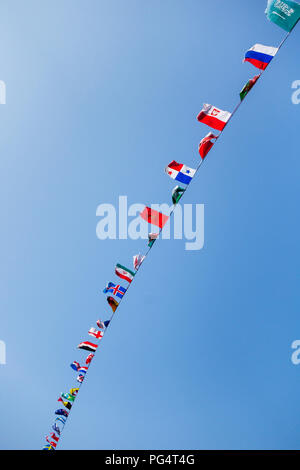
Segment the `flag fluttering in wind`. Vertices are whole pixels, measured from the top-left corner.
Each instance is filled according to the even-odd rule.
[[[246,52],[244,62],[250,62],[252,65],[261,70],[265,70],[268,65],[276,54],[279,48],[269,46],[265,46],[260,44],[255,44]]]
[[[91,327],[88,332],[88,334],[96,338],[97,339],[98,339],[102,338],[104,333],[102,332],[104,331],[100,331],[93,327]],[[80,370],[80,369],[81,368],[77,369]]]
[[[135,275],[136,274],[129,269],[125,267],[120,264],[117,264],[115,270],[115,274],[121,278],[121,279],[125,280],[130,283],[132,282],[133,278]]]
[[[70,390],[70,394],[76,396],[77,396],[79,389],[80,388],[71,388]]]
[[[118,296],[116,297],[122,298],[126,292],[126,289],[119,285],[112,283],[114,282],[109,282],[106,287],[103,291],[105,293],[113,293],[111,294]]]
[[[137,270],[141,265],[145,258],[146,257],[140,254],[138,254],[133,256],[133,265],[135,270]]]
[[[146,206],[142,212],[140,214],[141,217],[147,222],[160,228],[163,228],[165,224],[168,220],[169,218],[170,217],[157,211]]]
[[[202,109],[198,115],[197,118],[198,121],[207,125],[217,130],[222,131],[231,117],[231,113],[219,109],[209,104],[204,104]]]
[[[74,402],[75,398],[75,396],[70,394],[71,393],[61,393],[61,397],[72,402]]]
[[[215,142],[212,142],[213,139],[217,139],[219,137],[217,136],[210,132],[210,133],[207,134],[201,141],[198,148],[201,158],[204,159],[213,146]]]
[[[80,366],[80,364],[76,361],[75,361],[71,364],[70,365],[70,366],[73,370],[78,371],[78,369]]]
[[[52,426],[52,428],[60,437],[61,432],[60,428],[54,423]]]
[[[102,320],[98,319],[96,322],[97,326],[101,329],[104,329],[105,327],[104,322]]]
[[[242,101],[252,88],[255,84],[259,78],[260,76],[261,75],[257,75],[255,76],[247,82],[243,88],[240,93],[240,97],[241,101]]]
[[[172,201],[175,206],[177,204],[184,193],[185,191],[186,190],[180,187],[181,186],[177,186],[173,188],[172,193]]]
[[[273,22],[286,31],[290,32],[294,27],[300,18],[300,5],[297,1],[285,0],[284,1],[278,0],[268,0],[267,8],[265,13],[266,13],[268,19]]]
[[[148,236],[148,246],[151,247],[152,247],[156,239],[158,238],[159,234],[157,233],[149,233]]]
[[[98,347],[98,345],[90,342],[88,341],[84,341],[86,342],[82,342],[76,347],[79,349],[88,350],[86,351],[91,351],[95,352]]]
[[[62,409],[57,409],[55,412],[56,415],[65,416],[63,417],[68,417],[68,412],[66,410]]]
[[[90,364],[94,356],[93,352],[92,354],[91,352],[87,357],[85,361],[86,364]]]
[[[83,374],[79,374],[76,380],[80,383],[82,383],[84,379],[84,375]]]
[[[112,296],[108,296],[107,299],[108,304],[110,305],[113,311],[114,312],[115,312],[119,304],[118,303]]]
[[[188,185],[192,179],[196,171],[195,169],[190,168],[183,164],[179,163],[177,163],[174,159],[165,169],[166,174],[168,174],[171,178]]]

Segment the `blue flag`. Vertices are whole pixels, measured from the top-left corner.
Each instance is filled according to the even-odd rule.
[[[109,282],[105,289],[102,291],[105,293],[113,293],[111,294],[118,296],[116,297],[122,298],[126,292],[126,289],[119,285],[117,285],[111,282]]]

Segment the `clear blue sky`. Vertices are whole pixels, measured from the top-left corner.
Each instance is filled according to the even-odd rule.
[[[108,280],[114,281],[114,263],[131,264],[133,254],[144,250],[145,242],[128,240],[100,241],[96,236],[96,207],[103,202],[116,204],[119,195],[127,195],[129,203],[169,202],[172,183],[162,170],[173,159],[195,168],[199,160],[196,146],[209,129],[194,119],[205,101],[230,112],[238,102],[240,89],[257,70],[249,64],[241,63],[246,50],[257,42],[276,47],[286,33],[264,17],[266,1],[141,0],[48,0],[2,1],[0,20],[1,65],[0,77],[7,85],[7,105],[0,105],[1,197],[1,319],[0,338],[7,344],[7,365],[0,367],[0,445],[2,449],[40,449],[52,424],[59,394],[77,383],[69,364],[86,356],[75,348],[98,318],[111,315],[102,290]],[[300,368],[291,364],[291,342],[300,338],[299,303],[299,106],[291,104],[291,83],[300,78],[299,63],[300,26],[298,26],[223,134],[193,182],[184,203],[205,203],[205,245],[202,251],[186,251],[182,240],[158,242],[129,292],[102,343],[67,424],[60,449],[261,449],[300,448],[299,414]]]

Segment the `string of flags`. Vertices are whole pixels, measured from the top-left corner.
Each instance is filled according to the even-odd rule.
[[[200,141],[198,151],[201,159],[196,169],[191,168],[184,164],[173,161],[166,166],[165,173],[171,178],[186,186],[185,187],[177,186],[173,188],[172,193],[173,207],[168,216],[146,206],[139,216],[147,222],[159,228],[158,233],[148,233],[148,251],[143,255],[139,253],[133,256],[133,270],[118,263],[115,267],[115,274],[129,285],[125,286],[109,281],[103,291],[107,295],[107,301],[112,310],[112,314],[108,320],[97,320],[96,324],[98,328],[92,327],[88,330],[88,334],[93,337],[93,341],[83,341],[78,344],[77,349],[88,352],[82,366],[78,361],[74,361],[70,366],[77,374],[76,380],[79,386],[70,388],[68,392],[61,392],[58,401],[61,407],[54,412],[55,418],[51,427],[52,432],[45,437],[47,444],[44,445],[43,450],[56,450],[63,430],[79,392],[81,386],[88,372],[89,368],[101,341],[115,313],[142,264],[159,236],[161,231],[173,212],[207,155],[242,102],[278,52],[300,19],[300,2],[292,0],[268,0],[266,12],[266,18],[288,32],[278,48],[255,43],[245,54],[244,62],[248,62],[260,70],[260,73],[252,78],[245,84],[240,93],[240,102],[232,113],[218,108],[210,104],[204,104],[197,117],[198,121],[220,132],[217,136],[210,132]],[[116,301],[115,297],[121,300]]]

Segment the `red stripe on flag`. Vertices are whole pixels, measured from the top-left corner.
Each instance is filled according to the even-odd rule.
[[[170,217],[163,214],[148,207],[145,207],[143,211],[139,215],[150,224],[158,226],[159,228],[163,228],[163,227]]]

